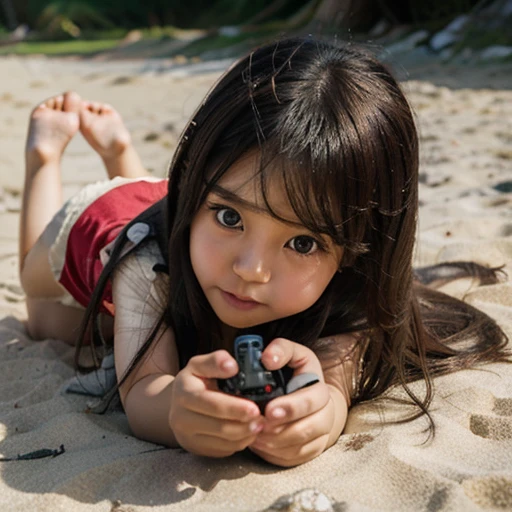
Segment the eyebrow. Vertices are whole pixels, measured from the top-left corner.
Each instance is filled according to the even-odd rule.
[[[248,209],[257,213],[268,213],[268,209],[257,205],[253,203],[242,198],[234,192],[224,188],[217,184],[214,184],[211,189],[210,192],[230,202]]]
[[[256,204],[242,198],[234,192],[224,188],[217,184],[214,184],[211,189],[210,192],[220,197],[229,202],[252,211],[258,213],[264,213],[273,217],[282,222],[291,226],[298,227],[305,230],[305,226],[302,223],[285,219],[272,214],[272,213],[268,208],[256,205]]]

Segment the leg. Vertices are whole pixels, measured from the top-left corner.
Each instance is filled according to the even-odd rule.
[[[109,105],[96,102],[84,102],[80,112],[80,131],[91,147],[101,156],[110,179],[118,176],[130,178],[136,178],[150,176],[142,164],[140,158],[132,144],[131,137],[123,122],[119,113]]]
[[[84,311],[80,309],[64,305],[59,302],[27,297],[28,325],[28,330],[31,337],[35,339],[42,339],[49,338],[58,339],[72,345],[76,343],[79,328],[83,318]],[[102,324],[104,336],[108,339],[113,338],[113,318],[105,315],[101,315]]]
[[[20,223],[19,246],[20,272],[23,271],[26,256],[38,239],[49,222],[62,205],[62,194],[60,170],[60,163],[63,152],[69,142],[79,129],[79,118],[78,114],[81,104],[81,98],[75,93],[67,93],[49,99],[37,106],[33,111],[31,115],[25,150],[26,171]]]
[[[57,300],[65,291],[55,279],[49,263],[48,253],[52,243],[49,224],[62,205],[62,193],[60,171],[61,156],[69,142],[79,129],[83,111],[87,106],[76,93],[66,93],[49,99],[37,106],[31,115],[25,151],[26,167],[25,183],[20,224],[19,250],[20,268],[20,280],[26,295],[28,317],[27,328],[32,337],[38,339],[51,337],[74,343],[78,329],[83,317],[83,310],[61,304]],[[98,141],[100,153],[106,164],[110,177],[124,174],[125,166],[119,161],[133,151],[129,137],[119,116],[113,109],[105,108],[103,117],[90,109],[90,115],[85,114],[86,121],[92,122],[92,126],[83,130],[89,137],[89,142]],[[106,317],[103,322],[108,337],[112,331],[112,318]],[[128,173],[133,176],[137,167],[128,167]],[[120,168],[119,172],[112,171],[116,165]],[[104,140],[110,133],[111,139]]]
[[[75,312],[81,314],[80,310],[73,308],[74,312],[63,316],[61,311],[57,311],[59,304],[52,300],[63,294],[63,288],[55,281],[48,259],[48,246],[41,235],[55,214],[62,205],[62,195],[60,171],[60,163],[63,152],[69,142],[79,129],[79,110],[81,106],[81,98],[75,93],[66,93],[49,99],[37,106],[31,114],[25,150],[26,172],[20,223],[19,245],[20,281],[26,294],[29,333],[36,338],[52,337],[59,338],[67,338],[68,324],[74,320],[81,321],[72,316]],[[60,332],[57,327],[62,325]]]

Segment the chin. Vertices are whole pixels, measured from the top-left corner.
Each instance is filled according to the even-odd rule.
[[[226,315],[220,314],[214,310],[217,317],[223,324],[229,327],[237,329],[244,329],[254,327],[270,321],[265,319],[257,320],[252,320],[242,317],[242,315],[238,316],[236,315]]]
[[[237,329],[245,329],[257,326],[264,322],[246,322],[229,319],[224,320],[224,319],[219,316],[219,318],[223,324],[224,324],[229,327],[231,327]]]

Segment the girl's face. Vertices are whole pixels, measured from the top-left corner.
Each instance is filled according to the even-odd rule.
[[[322,294],[337,270],[342,256],[342,249],[325,236],[320,236],[310,232],[300,224],[289,204],[280,184],[276,181],[269,184],[269,201],[275,212],[291,222],[283,222],[271,216],[266,209],[259,185],[259,179],[254,177],[259,164],[258,152],[252,152],[235,163],[224,175],[210,193],[192,221],[190,236],[190,253],[193,270],[206,297],[214,311],[223,324],[236,328],[245,328],[265,323],[301,312],[313,305]]]

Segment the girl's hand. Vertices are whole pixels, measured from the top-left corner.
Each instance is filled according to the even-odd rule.
[[[227,351],[219,350],[208,354],[192,357],[187,365],[174,378],[169,422],[177,442],[186,450],[196,454],[213,457],[224,457],[244,449],[254,442],[258,433],[262,430],[264,420],[256,404],[249,400],[218,392],[216,379],[233,377],[239,371],[236,361]]]
[[[333,429],[337,427],[335,404],[331,389],[324,381],[324,376],[320,362],[314,353],[304,346],[282,338],[277,338],[268,345],[262,355],[262,363],[268,370],[275,370],[287,365],[294,369],[293,376],[311,371],[319,376],[320,382],[290,394],[272,400],[265,409],[265,424],[263,430],[249,447],[252,451],[269,462],[282,466],[295,466],[310,460],[322,453],[330,444]]]

